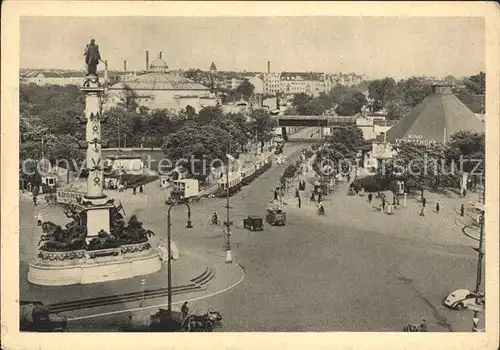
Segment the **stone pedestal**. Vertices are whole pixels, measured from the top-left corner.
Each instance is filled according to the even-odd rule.
[[[86,238],[87,242],[93,238],[97,236],[98,232],[102,230],[107,233],[110,233],[110,209],[114,207],[111,200],[107,200],[106,198],[101,199],[87,200],[87,196],[83,196],[85,197],[79,205],[80,208],[86,212],[87,237]]]

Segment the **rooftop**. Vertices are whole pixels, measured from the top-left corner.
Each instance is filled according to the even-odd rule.
[[[122,90],[125,84],[133,90],[182,90],[205,91],[210,91],[207,87],[188,79],[175,74],[160,72],[152,72],[137,76],[134,80],[129,81],[126,83],[118,83],[111,86],[110,89]]]

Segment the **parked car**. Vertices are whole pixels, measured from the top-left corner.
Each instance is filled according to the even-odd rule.
[[[252,231],[262,231],[263,229],[263,220],[261,217],[253,216],[249,216],[244,219],[243,220],[243,224],[244,228],[246,228]]]
[[[454,291],[447,296],[444,301],[444,304],[449,307],[456,310],[462,310],[471,306],[476,307],[484,307],[485,303],[485,297],[483,293],[475,293],[470,291],[466,289],[460,289]]]

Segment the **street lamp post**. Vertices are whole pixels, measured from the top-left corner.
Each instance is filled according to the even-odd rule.
[[[172,313],[172,296],[171,273],[171,209],[177,204],[185,204],[188,210],[187,214],[188,218],[186,228],[190,229],[193,227],[191,223],[191,209],[188,203],[183,202],[174,203],[169,205],[167,216],[167,251],[168,255],[167,260],[167,279],[168,287],[167,285],[168,301],[168,314],[171,319]]]
[[[485,213],[483,210],[480,215],[480,223],[479,221],[480,229],[479,243],[478,252],[477,273],[476,280],[475,295],[479,294],[479,290],[481,285],[482,273],[482,266],[484,255],[484,217]],[[473,327],[472,332],[478,332],[479,310],[475,310],[473,317]]]
[[[146,281],[145,279],[141,279],[141,298],[140,307],[144,307],[145,305],[144,294]]]
[[[233,224],[230,220],[230,212],[229,214],[230,206],[229,199],[230,195],[229,188],[229,167],[230,161],[229,157],[230,153],[230,144],[228,141],[228,163],[226,167],[226,221],[223,223],[226,227],[226,254],[225,263],[232,263],[231,242],[231,233],[230,226]]]

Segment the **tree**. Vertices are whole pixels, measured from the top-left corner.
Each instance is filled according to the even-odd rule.
[[[395,99],[397,100],[389,101],[386,105],[387,119],[390,120],[398,120],[405,116],[411,109],[408,105],[401,100],[399,99]]]
[[[127,111],[136,111],[138,105],[137,101],[138,97],[137,93],[131,88],[127,85],[126,84],[123,86],[123,90],[120,95],[120,101],[118,102],[118,106],[123,108]]]
[[[240,93],[243,95],[248,96],[252,96],[255,89],[255,88],[247,79],[240,84],[236,90],[236,92]]]
[[[102,130],[101,137],[104,143],[112,147],[123,147],[125,138],[131,139],[132,131],[132,120],[128,111],[121,107],[117,106],[118,107],[113,107],[105,111],[103,115],[106,120],[102,125]]]
[[[437,189],[447,187],[454,183],[454,178],[453,173],[445,159],[445,150],[444,146],[439,144],[425,145],[408,142],[398,145],[397,150],[397,154],[394,158],[384,162],[378,173],[380,179],[393,186],[395,180],[399,180],[404,181],[405,188],[412,189],[421,189],[422,196],[424,189],[429,188]]]
[[[450,138],[446,146],[445,155],[450,168],[453,167],[456,180],[463,173],[469,173],[475,181],[478,177],[484,173],[485,165],[485,133],[476,133],[468,131],[460,131],[450,136]]]
[[[471,76],[464,81],[466,87],[468,91],[474,94],[479,94],[483,95],[485,94],[486,80],[485,74],[484,72],[480,72],[479,74]]]
[[[79,144],[79,140],[75,136],[67,134],[68,135],[59,135],[55,141],[52,147],[51,158],[51,163],[58,165],[56,166],[64,165],[67,171],[67,183],[69,183],[70,175],[70,171],[76,171],[77,164],[79,164],[85,157],[83,150],[80,149]],[[89,147],[93,147],[90,144]]]
[[[322,148],[316,152],[317,157],[316,160],[316,167],[318,171],[323,170],[319,168],[323,165],[323,161],[326,160],[334,162],[336,171],[342,170],[344,172],[348,171],[349,163],[355,160],[358,148],[364,144],[363,135],[361,129],[356,126],[343,126],[334,129],[332,133],[325,138],[325,142]]]
[[[263,152],[264,142],[268,141],[272,138],[273,131],[277,124],[271,117],[268,111],[264,109],[257,109],[252,112],[250,117],[252,121],[252,127],[255,131],[256,139],[260,142],[261,152]]]
[[[292,104],[295,109],[298,110],[299,108],[300,107],[312,101],[312,97],[309,95],[305,93],[298,93],[293,96]]]
[[[399,99],[411,108],[415,107],[417,105],[421,102],[428,96],[432,93],[432,89],[430,85],[421,79],[414,77],[405,80],[401,80],[397,85]]]
[[[341,126],[337,128],[334,128],[332,133],[325,138],[325,141],[329,143],[337,143],[344,144],[350,151],[355,151],[364,144],[363,132],[358,126],[354,125],[348,125],[344,126]]]
[[[340,115],[349,116],[353,116],[361,112],[363,106],[367,104],[367,101],[365,95],[358,91],[354,89],[350,89],[349,91],[345,93],[340,102],[336,108],[336,113]]]
[[[396,82],[391,78],[386,78],[379,80],[375,80],[370,83],[368,87],[369,97],[374,100],[373,106],[375,111],[385,108],[387,103],[395,98],[396,92]]]
[[[175,133],[169,134],[163,147],[163,150],[167,157],[173,161],[177,161],[184,159],[184,165],[189,173],[193,175],[197,178],[207,176],[210,172],[210,168],[211,162],[217,159],[226,159],[226,154],[228,150],[228,143],[231,147],[231,138],[228,132],[211,123],[206,125],[201,129],[193,122],[188,122],[182,129]],[[199,160],[195,162],[191,161],[192,157]],[[203,158],[206,162],[202,162]]]

